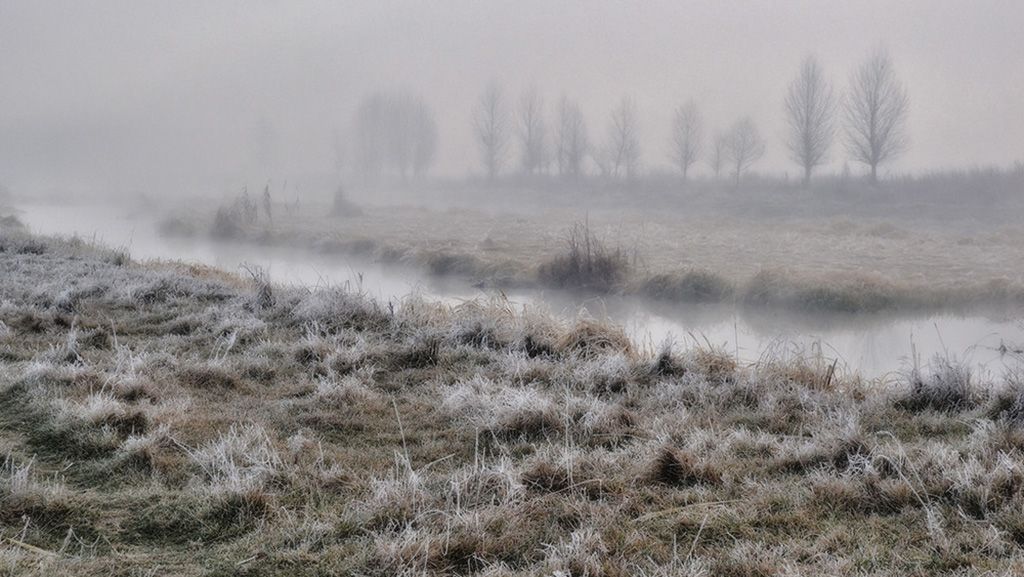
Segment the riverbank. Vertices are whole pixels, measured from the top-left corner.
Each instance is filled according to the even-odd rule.
[[[442,211],[411,207],[364,208],[345,216],[325,216],[327,209],[277,214],[272,221],[234,217],[229,226],[213,218],[213,210],[166,218],[160,229],[172,237],[229,239],[269,247],[294,247],[319,253],[408,265],[429,275],[458,278],[480,286],[506,290],[548,288],[576,290],[589,294],[635,296],[668,303],[738,303],[744,306],[845,313],[968,311],[1024,308],[1024,259],[1015,248],[1024,240],[1024,229],[1008,225],[996,230],[980,230],[972,222],[895,222],[876,216],[857,219],[794,217],[751,217],[623,210],[576,211],[558,207],[524,218],[513,212],[489,212],[457,207]],[[572,261],[574,238],[593,240],[609,258],[583,269]]]
[[[1023,569],[1024,393],[1014,378],[984,384],[957,365],[940,362],[896,382],[870,382],[834,371],[828,357],[740,364],[724,351],[640,349],[614,327],[583,319],[568,324],[494,300],[449,307],[419,301],[377,302],[343,288],[289,289],[199,266],[135,264],[121,251],[5,231],[0,237],[0,440],[5,456],[0,479],[0,570],[10,574],[285,575],[344,574],[619,575],[932,574],[953,571],[1014,573]]]

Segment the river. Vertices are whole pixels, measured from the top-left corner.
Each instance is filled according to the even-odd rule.
[[[543,307],[564,318],[573,318],[585,309],[588,314],[618,322],[640,345],[656,347],[668,338],[680,345],[695,343],[716,345],[750,363],[760,359],[819,354],[839,361],[839,368],[870,378],[884,378],[909,369],[917,359],[925,365],[937,355],[968,363],[982,378],[996,377],[1019,364],[1017,355],[1003,353],[1003,345],[1012,349],[1024,344],[1024,323],[1019,316],[1006,314],[1000,316],[939,314],[910,316],[892,314],[852,315],[839,313],[806,315],[786,310],[765,310],[733,305],[655,305],[638,299],[621,297],[585,298],[557,291],[523,290],[506,293],[512,302]],[[276,283],[311,286],[348,283],[383,301],[403,298],[410,294],[452,303],[488,295],[464,282],[432,278],[412,269],[295,249],[196,239],[167,238],[158,234],[154,216],[133,215],[126,209],[107,206],[63,206],[38,204],[20,206],[18,216],[35,233],[82,237],[128,251],[136,259],[176,259],[211,265],[235,272],[245,265],[261,265]]]

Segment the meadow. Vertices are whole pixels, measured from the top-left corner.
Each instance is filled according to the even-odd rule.
[[[487,289],[567,289],[595,295],[625,295],[670,302],[736,303],[814,312],[860,313],[902,309],[926,311],[1019,308],[1024,302],[1024,255],[1017,249],[1024,241],[1020,192],[1024,186],[1024,172],[974,171],[896,180],[880,188],[833,178],[806,190],[782,180],[754,181],[737,190],[715,182],[681,183],[653,178],[627,186],[598,180],[572,186],[546,179],[492,183],[439,183],[433,186],[358,191],[333,208],[315,199],[302,206],[282,193],[270,217],[255,196],[229,196],[218,204],[208,200],[165,210],[161,230],[168,237],[208,238],[261,245],[296,247],[338,257],[407,265],[427,275],[460,278]]]
[[[257,268],[244,276],[175,262],[134,262],[128,254],[77,240],[32,236],[8,219],[0,235],[0,575],[571,575],[575,576],[678,575],[1009,575],[1024,572],[1024,383],[1013,372],[988,381],[948,358],[938,358],[895,379],[876,381],[838,371],[826,358],[770,359],[747,365],[714,348],[639,347],[615,327],[586,317],[562,320],[494,298],[449,306],[414,299],[380,303],[348,288],[274,286]]]

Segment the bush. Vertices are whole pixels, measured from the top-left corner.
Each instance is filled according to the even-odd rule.
[[[720,276],[709,271],[695,270],[687,272],[681,276],[666,274],[655,275],[647,279],[641,288],[641,293],[648,297],[663,300],[682,301],[703,303],[708,302],[721,302],[733,294],[733,287],[729,282]]]
[[[538,279],[546,285],[558,288],[590,290],[601,293],[608,293],[621,285],[631,268],[627,257],[620,248],[608,249],[604,244],[590,229],[587,223],[577,223],[570,229],[566,244],[567,252],[541,265],[538,271]]]
[[[854,313],[877,312],[894,308],[898,302],[901,295],[897,289],[876,279],[866,278],[849,279],[842,282],[816,285],[789,279],[783,272],[763,270],[750,279],[742,293],[743,300],[748,304],[760,306],[789,306],[800,310]]]
[[[244,231],[244,227],[256,224],[258,220],[258,208],[255,202],[250,197],[246,190],[229,204],[218,208],[213,221],[210,232],[211,236],[224,239],[239,238]]]

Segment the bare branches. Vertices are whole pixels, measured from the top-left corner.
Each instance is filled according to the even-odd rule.
[[[821,66],[813,56],[808,56],[801,65],[800,73],[790,85],[785,101],[785,109],[788,132],[786,143],[792,159],[804,169],[803,185],[808,186],[813,168],[824,163],[833,140],[835,131],[834,120],[836,102],[832,86],[825,78]]]
[[[433,162],[436,150],[437,129],[432,110],[420,96],[407,91],[392,93],[374,93],[364,98],[355,112],[354,129],[354,140],[355,168],[365,184],[375,182],[386,172],[398,175],[404,182],[411,175],[422,176]]]
[[[510,136],[510,115],[507,108],[501,87],[495,82],[491,82],[480,97],[473,116],[473,126],[485,171],[489,179],[495,179],[503,167],[507,159],[507,153]]]
[[[746,117],[736,122],[731,129],[726,138],[726,148],[729,160],[732,165],[735,185],[739,185],[742,174],[754,163],[762,157],[765,151],[765,143],[752,119]]]
[[[713,141],[710,155],[708,159],[708,163],[714,174],[715,180],[719,179],[728,154],[728,138],[726,134],[722,133],[718,133]]]
[[[607,157],[610,169],[610,175],[614,177],[623,176],[628,179],[634,178],[639,171],[640,151],[637,110],[634,101],[628,97],[623,97],[619,105],[612,111],[609,127]]]
[[[559,175],[578,178],[582,171],[583,160],[589,148],[587,127],[582,113],[578,105],[574,102],[563,96],[559,105],[558,122],[558,129],[556,147],[556,159]]]
[[[906,151],[909,142],[906,132],[906,120],[909,109],[909,99],[902,84],[895,75],[891,59],[885,51],[878,51],[859,67],[851,79],[849,91],[844,108],[846,147],[852,159],[870,166],[872,182],[877,182],[877,166],[894,158]]]
[[[687,178],[689,170],[698,160],[702,149],[702,122],[695,102],[691,100],[677,109],[675,114],[671,140],[673,160],[680,169],[684,182]]]
[[[519,137],[521,148],[521,166],[524,173],[533,174],[546,172],[549,162],[546,129],[544,118],[544,103],[542,98],[535,87],[530,87],[520,98],[517,117]]]

